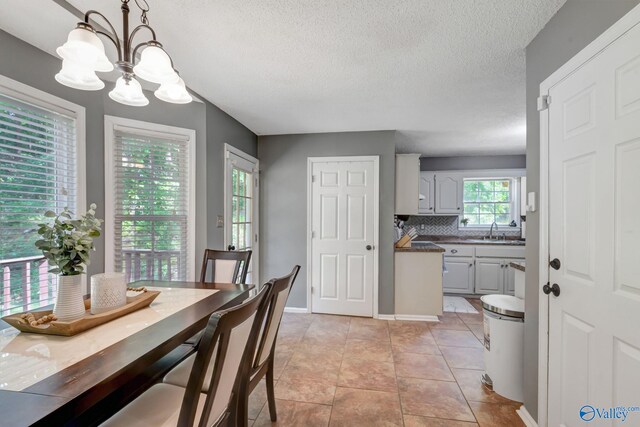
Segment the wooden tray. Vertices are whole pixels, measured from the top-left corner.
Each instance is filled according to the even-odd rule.
[[[119,308],[98,314],[94,315],[90,313],[91,299],[84,300],[86,311],[85,316],[79,319],[70,322],[54,321],[44,324],[36,326],[32,326],[20,317],[24,313],[18,313],[6,316],[1,319],[22,332],[67,336],[72,336],[138,310],[149,306],[160,293],[160,291],[147,291],[134,296],[127,296],[127,304]],[[52,310],[44,311],[31,311],[36,320],[44,316],[52,313]]]

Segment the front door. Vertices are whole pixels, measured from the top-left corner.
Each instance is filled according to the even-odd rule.
[[[549,128],[549,259],[557,259],[548,273],[550,285],[558,284],[559,295],[540,296],[549,300],[548,426],[580,426],[591,420],[593,425],[640,425],[640,413],[629,412],[626,423],[608,417],[620,411],[604,412],[612,407],[640,407],[640,201],[640,26],[636,26],[570,75],[550,89]]]
[[[373,316],[373,291],[375,270],[374,259],[376,252],[377,206],[374,199],[377,188],[377,170],[374,160],[352,161],[348,157],[343,160],[312,163],[311,204],[311,278],[312,312],[364,316]]]

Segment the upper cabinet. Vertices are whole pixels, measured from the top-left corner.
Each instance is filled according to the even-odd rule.
[[[433,214],[435,211],[435,173],[427,171],[420,171],[419,192],[418,210],[419,214]]]
[[[419,154],[396,154],[396,180],[395,187],[396,191],[395,204],[395,213],[401,215],[417,215],[419,210],[418,206],[419,202],[419,197],[420,165]]]
[[[435,213],[440,214],[452,214],[456,215],[462,213],[463,185],[463,178],[461,174],[445,173],[437,173],[435,176]]]

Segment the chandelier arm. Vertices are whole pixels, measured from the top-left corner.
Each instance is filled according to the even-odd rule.
[[[138,31],[142,29],[146,29],[150,31],[152,36],[152,40],[156,42],[156,34],[155,32],[149,25],[145,24],[140,24],[132,30],[128,41],[129,45],[132,45],[132,42],[135,35]]]
[[[104,35],[108,37],[116,46],[118,53],[118,59],[121,60],[122,58],[122,53],[121,44],[117,34],[117,32],[109,20],[101,13],[95,10],[90,10],[85,13],[85,17],[84,19],[85,23],[89,24],[89,17],[92,15],[97,15],[101,17],[111,30],[112,34],[110,35],[106,33],[101,31],[97,31],[96,33]]]

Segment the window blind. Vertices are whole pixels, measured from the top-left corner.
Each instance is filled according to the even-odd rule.
[[[14,312],[25,311],[52,303],[57,293],[57,276],[48,273],[49,265],[34,245],[38,237],[36,233],[24,233],[44,221],[43,214],[46,210],[61,211],[65,206],[75,211],[77,196],[76,120],[72,118],[0,93],[0,273],[2,277],[0,284],[0,311],[5,315]]]
[[[185,139],[160,137],[134,133],[130,131],[115,130],[113,147],[114,207],[114,266],[116,270],[125,272],[129,281],[140,280],[185,280],[187,275],[189,184],[189,141]]]

